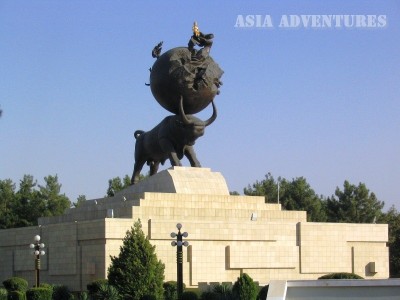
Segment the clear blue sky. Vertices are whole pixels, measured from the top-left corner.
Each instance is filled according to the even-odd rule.
[[[220,115],[196,144],[196,152],[202,165],[223,174],[231,191],[243,192],[244,187],[264,178],[268,172],[289,179],[304,176],[317,193],[330,196],[346,179],[355,184],[362,182],[384,202],[386,210],[393,204],[400,210],[400,18],[400,5],[398,1],[377,0],[373,1],[180,1],[36,1],[0,0],[0,104],[3,114],[0,120],[0,179],[10,178],[18,184],[24,174],[31,174],[42,184],[44,176],[58,174],[64,192],[73,202],[80,193],[91,199],[104,196],[109,178],[131,174],[134,161],[134,130],[150,129],[169,113],[158,104],[145,84],[149,79],[149,68],[154,62],[150,51],[160,40],[164,41],[164,50],[187,45],[193,21],[197,21],[202,32],[214,32],[215,38],[211,54],[225,72],[222,78],[221,94],[215,98]],[[385,15],[386,25],[380,28],[279,28],[281,15]],[[239,15],[271,15],[273,28],[234,28]],[[204,119],[212,113],[208,108],[198,115]],[[185,158],[182,164],[189,165]]]

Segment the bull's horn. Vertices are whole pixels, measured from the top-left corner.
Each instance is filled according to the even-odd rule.
[[[190,125],[193,124],[193,121],[189,120],[186,115],[183,108],[183,97],[181,96],[179,109],[180,115],[183,121],[186,125]]]
[[[213,100],[211,101],[213,109],[213,113],[211,117],[206,121],[204,122],[205,124],[205,126],[207,126],[213,123],[215,120],[217,116],[217,110],[214,102]]]

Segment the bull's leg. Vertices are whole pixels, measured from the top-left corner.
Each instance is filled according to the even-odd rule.
[[[159,166],[159,162],[152,162],[150,165],[150,176],[151,176],[157,173]]]
[[[169,159],[171,163],[172,166],[182,166],[182,165],[175,151],[173,151],[169,153]]]
[[[136,161],[134,165],[134,168],[131,180],[131,185],[133,185],[137,183],[139,181],[140,173],[142,169],[145,162],[146,161]]]
[[[200,162],[198,160],[193,147],[191,146],[187,146],[185,149],[184,153],[185,155],[188,159],[189,160],[192,167],[201,167]]]
[[[159,141],[161,148],[162,149],[164,153],[168,153],[168,157],[172,166],[182,166],[182,165],[174,148],[172,143],[168,140],[167,139],[163,139]]]
[[[171,150],[173,151],[170,151],[168,155],[170,162],[172,166],[182,166],[182,165],[179,159],[177,154],[176,154],[175,150]]]

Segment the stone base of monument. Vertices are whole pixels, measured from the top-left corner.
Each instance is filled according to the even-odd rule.
[[[203,168],[174,167],[160,172],[118,193],[114,197],[89,200],[78,208],[71,208],[63,216],[38,219],[41,227],[18,228],[0,231],[0,281],[16,275],[26,278],[33,284],[32,259],[26,246],[34,235],[39,233],[46,246],[46,254],[42,259],[41,281],[64,284],[77,291],[86,288],[87,283],[99,278],[106,278],[111,255],[118,255],[120,246],[127,230],[139,219],[151,243],[156,246],[157,257],[165,263],[165,281],[176,280],[176,247],[172,247],[170,233],[176,231],[176,223],[182,223],[182,232],[188,232],[187,240],[191,246],[184,248],[183,273],[185,286],[203,288],[216,282],[234,282],[240,274],[247,273],[263,286],[272,280],[315,279],[323,274],[335,272],[353,272],[367,278],[388,278],[387,224],[340,224],[307,222],[306,211],[283,211],[280,204],[266,204],[263,196],[231,196],[222,174]]]
[[[141,181],[137,184],[129,187],[117,195],[127,195],[147,192],[164,193],[189,194],[198,194],[225,195],[229,195],[228,187],[222,175],[217,172],[211,172],[211,169],[207,168],[175,167],[162,171]]]

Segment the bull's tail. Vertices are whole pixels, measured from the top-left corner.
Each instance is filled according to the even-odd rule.
[[[136,130],[134,133],[134,135],[135,139],[136,139],[145,132],[142,130]]]

